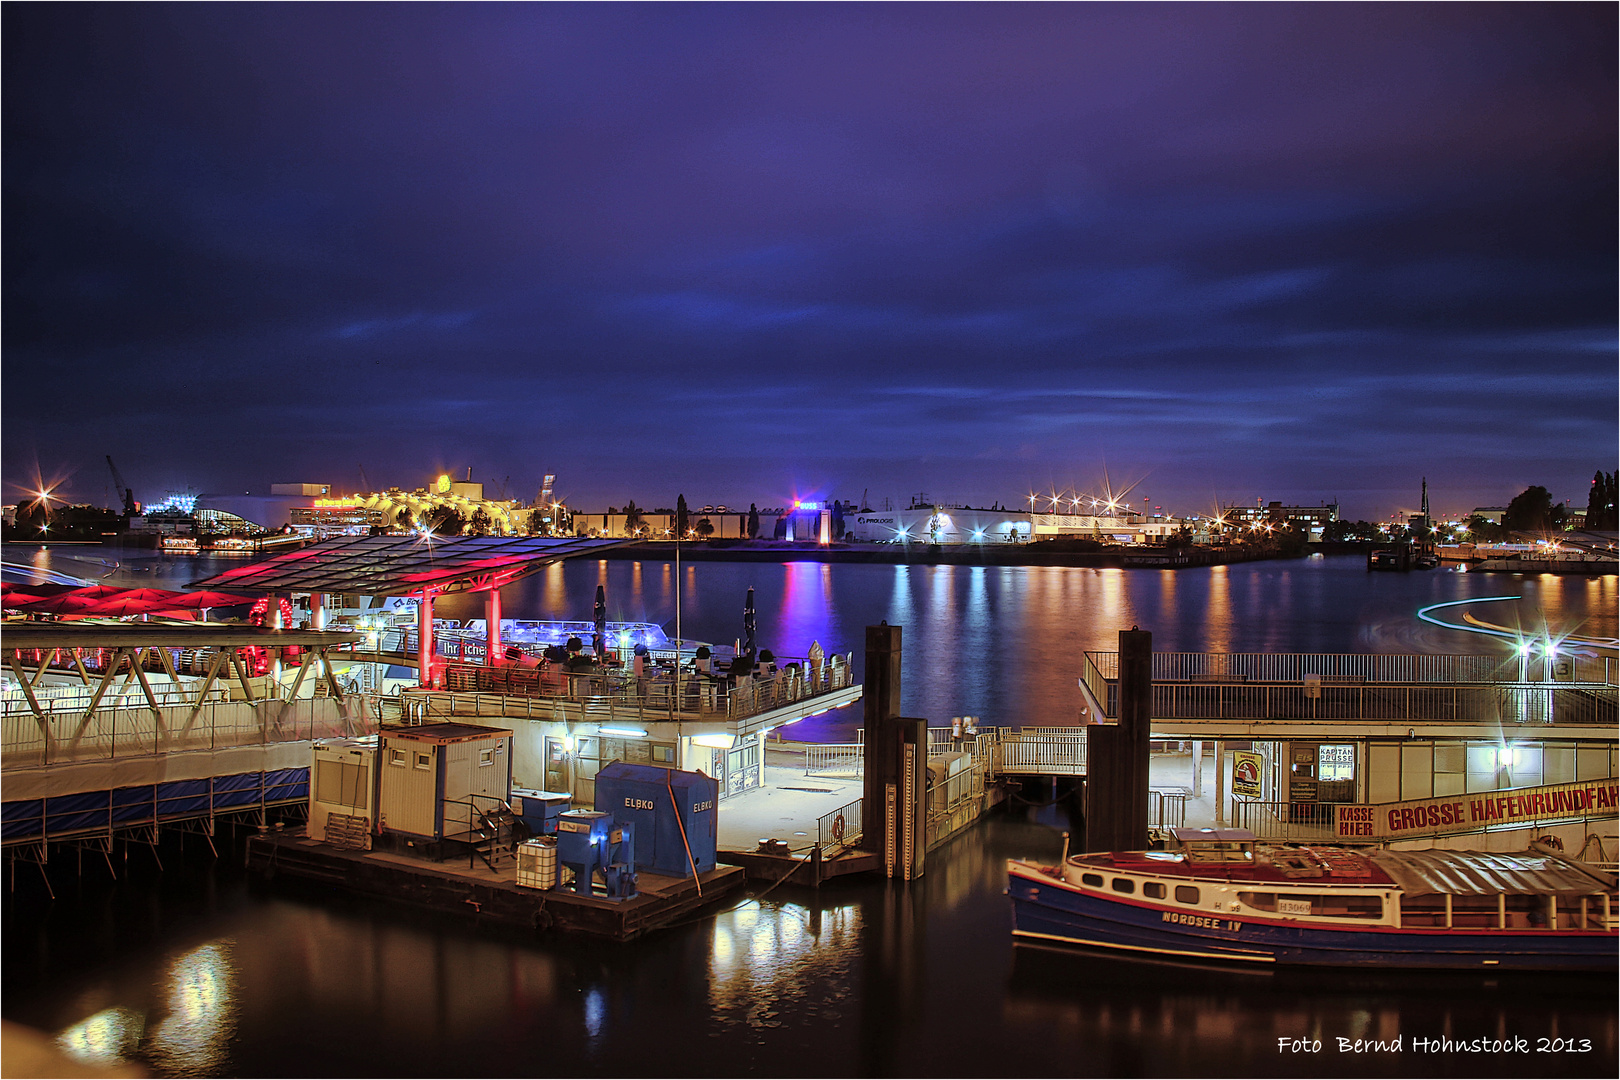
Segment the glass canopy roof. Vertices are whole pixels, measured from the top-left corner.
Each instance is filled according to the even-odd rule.
[[[238,591],[284,593],[349,593],[368,596],[403,596],[428,590],[437,593],[472,591],[501,586],[535,572],[548,563],[624,545],[630,541],[592,538],[490,537],[450,537],[412,535],[335,538],[260,562],[235,567],[215,576],[192,583],[193,587]]]

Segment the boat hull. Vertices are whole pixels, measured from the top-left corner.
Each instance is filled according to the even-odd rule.
[[[1015,940],[1111,950],[1157,959],[1188,960],[1258,967],[1285,965],[1354,968],[1392,968],[1441,970],[1616,971],[1617,939],[1615,932],[1568,930],[1488,931],[1401,929],[1383,926],[1345,929],[1223,915],[1134,901],[1127,902],[1094,895],[1034,870],[1015,867],[1008,874]]]

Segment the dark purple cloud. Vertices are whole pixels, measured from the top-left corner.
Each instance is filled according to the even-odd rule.
[[[101,455],[111,451],[146,498],[168,485],[255,491],[282,479],[414,484],[447,467],[530,492],[552,471],[577,502],[776,501],[798,490],[1016,502],[1031,488],[1091,486],[1107,467],[1144,481],[1155,501],[1191,512],[1222,498],[1340,499],[1359,517],[1410,504],[1422,474],[1447,510],[1501,502],[1532,482],[1579,502],[1592,471],[1615,460],[1615,9],[1605,5],[1158,5],[355,5],[8,5],[4,10],[4,479],[72,469],[79,498],[102,498]]]

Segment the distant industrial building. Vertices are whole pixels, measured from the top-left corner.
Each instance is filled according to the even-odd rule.
[[[673,540],[676,514],[667,512],[639,512],[633,517],[624,513],[590,513],[576,512],[572,514],[573,535],[584,537],[630,538],[639,536],[651,540]],[[694,536],[710,539],[747,539],[747,512],[689,510],[687,516],[688,539]],[[769,527],[769,520],[762,515],[762,531]],[[700,525],[707,521],[707,531]]]
[[[1026,543],[1032,538],[1033,526],[1028,512],[944,507],[929,507],[890,511],[858,511],[845,516],[847,530],[857,541],[944,544],[977,543]]]
[[[1223,513],[1224,520],[1231,526],[1242,528],[1261,526],[1281,527],[1287,529],[1297,528],[1306,531],[1312,540],[1320,540],[1327,525],[1339,520],[1339,505],[1335,503],[1312,506],[1285,506],[1279,501],[1272,501],[1262,506],[1228,506]]]

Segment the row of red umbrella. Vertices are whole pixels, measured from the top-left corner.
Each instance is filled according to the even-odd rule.
[[[121,616],[141,614],[156,614],[249,604],[255,602],[253,597],[216,591],[179,592],[152,588],[121,588],[103,585],[81,587],[68,585],[0,583],[0,607],[7,611],[80,616]]]

